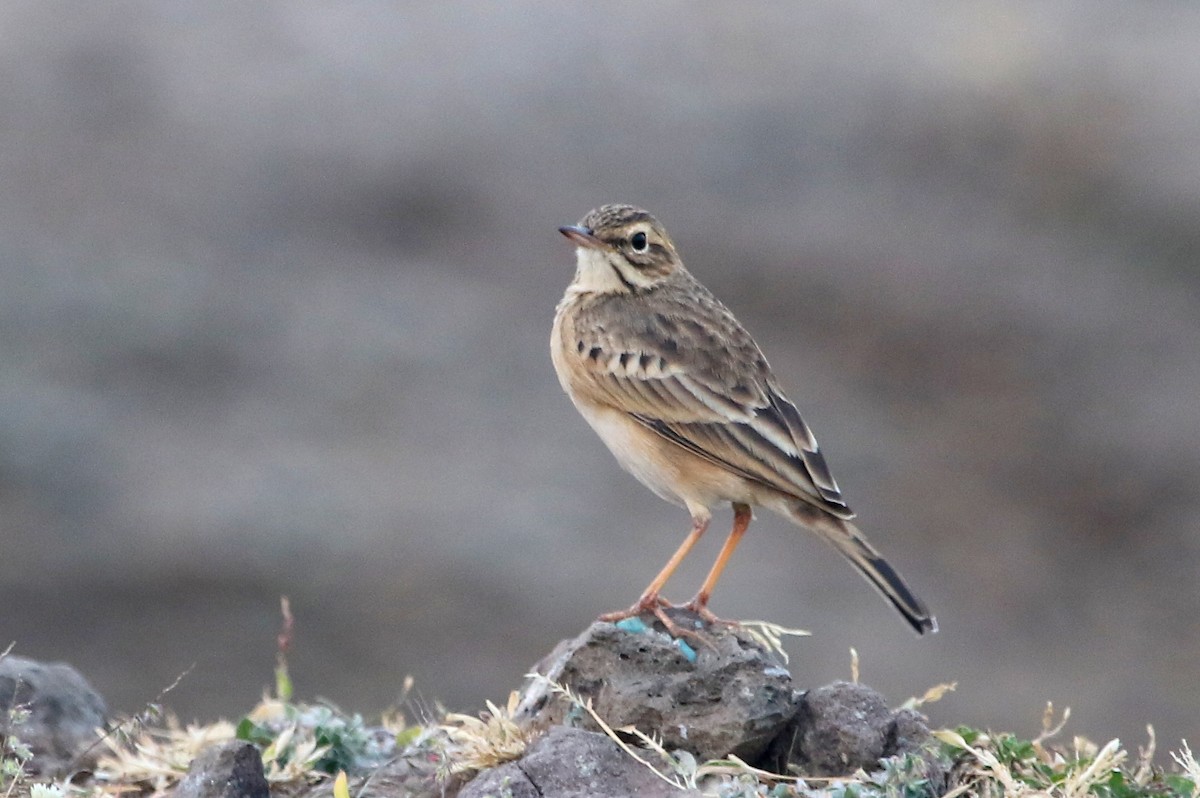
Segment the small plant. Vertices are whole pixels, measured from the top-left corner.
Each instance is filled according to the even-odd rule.
[[[26,765],[33,756],[32,750],[13,731],[29,720],[31,712],[29,706],[16,702],[20,685],[16,683],[13,688],[13,694],[7,702],[9,707],[3,720],[0,724],[0,785],[5,788],[4,797],[10,796],[18,785],[26,778]],[[0,654],[0,660],[5,659],[15,644],[11,643]]]
[[[51,784],[43,784],[39,783],[31,785],[30,792],[30,798],[65,798],[65,792],[63,788],[57,785]]]
[[[179,682],[179,678],[141,713],[98,741],[108,749],[96,772],[97,782],[108,785],[137,784],[159,793],[170,789],[186,772],[195,756],[210,745],[234,739],[246,740],[260,747],[266,778],[274,784],[307,784],[341,772],[360,773],[385,764],[399,749],[418,738],[421,728],[406,728],[402,715],[385,716],[380,726],[368,726],[360,715],[347,715],[331,705],[292,702],[293,683],[288,671],[287,655],[293,640],[294,621],[286,596],[280,601],[283,621],[277,640],[274,697],[267,696],[235,726],[224,721],[204,726],[182,726],[172,715],[162,713],[159,700]],[[405,681],[406,693],[412,682]]]
[[[1127,765],[1129,755],[1115,738],[1101,747],[1077,736],[1069,748],[1046,745],[1047,740],[1061,731],[1070,713],[1065,711],[1061,723],[1053,725],[1053,708],[1048,706],[1041,735],[1029,741],[1008,733],[994,734],[966,727],[935,732],[935,737],[942,743],[942,753],[955,763],[955,786],[947,792],[945,798],[963,795],[1003,798],[1043,798],[1196,798],[1200,793],[1200,773],[1185,742],[1181,753],[1171,755],[1183,773],[1169,773],[1153,764],[1154,738],[1150,728],[1150,744],[1140,751],[1134,766]]]
[[[6,785],[5,796],[11,795],[16,786],[26,778],[25,766],[33,756],[32,750],[11,731],[29,719],[29,709],[23,705],[13,705],[8,711],[5,727],[8,731],[0,736],[0,785]]]
[[[9,782],[9,789],[23,778],[25,765],[32,757],[32,752],[29,747],[13,734],[4,735],[3,744],[3,753],[0,757],[0,776],[4,781]],[[19,716],[11,710],[9,714],[10,719]]]
[[[530,739],[528,733],[519,726],[514,719],[519,697],[515,691],[510,694],[506,707],[500,708],[488,700],[487,705],[488,710],[479,717],[455,713],[446,715],[442,728],[447,735],[446,758],[450,763],[449,774],[461,774],[487,769],[521,757]]]
[[[293,684],[288,667],[287,656],[293,642],[295,625],[288,598],[284,595],[281,599],[282,626],[277,638],[274,698],[264,697],[258,706],[236,726],[236,738],[260,746],[267,779],[274,782],[302,780],[314,772],[333,775],[343,772],[359,773],[382,765],[392,756],[403,734],[403,719],[398,717],[399,728],[368,727],[359,714],[347,715],[330,705],[310,705],[293,703]],[[412,684],[406,680],[406,691]]]
[[[236,727],[236,738],[259,745],[269,781],[295,780],[312,771],[333,775],[340,771],[359,773],[384,764],[394,754],[396,732],[367,726],[359,714],[347,715],[328,705],[303,705],[265,699],[250,715],[244,718]]]

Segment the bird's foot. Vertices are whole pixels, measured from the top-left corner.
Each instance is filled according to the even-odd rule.
[[[674,605],[657,594],[645,595],[629,608],[625,610],[606,613],[599,616],[599,620],[614,623],[650,613],[661,623],[668,635],[674,638],[686,638],[712,648],[712,641],[696,629],[690,629],[679,624],[668,615],[666,610],[692,610],[688,605]],[[704,610],[712,619],[721,622],[710,612]],[[705,621],[709,621],[703,614],[697,613]]]
[[[617,611],[601,614],[598,619],[602,621],[615,623],[630,618],[637,617],[647,612],[653,612],[657,615],[662,608],[673,606],[665,599],[656,593],[642,596],[638,601],[626,610]]]
[[[684,609],[681,607],[668,604],[664,606],[653,607],[651,611],[671,637],[677,639],[687,639],[707,647],[715,649],[715,646],[710,638],[696,628],[689,628],[680,625],[666,613],[666,609]]]
[[[732,621],[720,618],[707,608],[707,601],[701,600],[699,596],[680,607],[695,614],[707,624],[711,626],[721,626],[730,627],[739,625],[736,621]]]

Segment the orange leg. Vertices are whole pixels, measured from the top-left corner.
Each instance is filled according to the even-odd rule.
[[[686,538],[667,563],[646,589],[636,603],[627,610],[609,613],[600,616],[600,620],[613,622],[636,616],[651,610],[672,632],[679,630],[677,626],[667,618],[661,607],[667,603],[658,595],[673,573],[706,531],[710,521],[710,517],[694,517],[691,530]]]
[[[711,624],[720,620],[707,607],[711,594],[727,563],[748,528],[753,516],[750,505],[734,503],[734,521],[732,529],[699,591],[693,599],[685,606],[699,615]]]

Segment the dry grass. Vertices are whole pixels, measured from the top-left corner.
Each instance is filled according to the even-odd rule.
[[[950,682],[936,685],[930,688],[921,697],[911,697],[901,704],[899,709],[910,709],[915,710],[927,704],[934,703],[942,699],[947,693],[952,692],[957,689],[957,682]]]
[[[523,755],[531,736],[515,722],[514,718],[520,695],[515,691],[510,694],[506,707],[500,708],[488,700],[487,711],[479,717],[456,713],[447,714],[441,726],[448,738],[445,753],[450,773],[457,774],[484,770],[519,758]]]
[[[135,792],[156,796],[167,794],[181,779],[196,756],[208,746],[245,738],[249,729],[260,749],[266,778],[274,786],[300,786],[321,781],[332,775],[335,747],[347,745],[347,740],[367,740],[366,735],[352,736],[362,725],[359,718],[347,717],[328,706],[294,704],[265,696],[238,725],[225,721],[204,725],[182,725],[173,715],[164,715],[156,725],[136,719],[125,722],[129,729],[103,735],[98,743],[102,748],[88,793],[99,796],[114,796]],[[394,739],[412,739],[417,728],[404,726],[403,716],[396,714],[384,717],[381,727]],[[350,751],[349,754],[368,758],[370,751]]]
[[[102,795],[118,795],[138,790],[162,795],[174,787],[186,772],[193,759],[208,746],[235,739],[235,726],[222,720],[208,725],[183,725],[172,715],[166,715],[161,726],[141,725],[140,732],[133,735],[106,734],[100,739],[103,749],[94,773],[95,793]]]
[[[1200,765],[1195,758],[1186,741],[1183,741],[1181,751],[1171,753],[1171,757],[1184,773],[1192,781],[1193,786],[1190,798],[1200,798]]]
[[[776,654],[786,665],[789,661],[789,656],[783,646],[783,638],[788,637],[803,637],[812,636],[809,631],[789,628],[766,621],[754,620],[744,620],[737,622],[738,626],[760,645],[765,649]]]

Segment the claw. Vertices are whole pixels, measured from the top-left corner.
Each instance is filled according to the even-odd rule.
[[[656,593],[643,595],[634,605],[624,610],[605,613],[599,616],[599,620],[607,622],[616,622],[641,615],[647,612],[652,612],[661,619],[662,608],[668,608],[673,606],[665,599]]]
[[[702,602],[696,597],[680,607],[694,613],[710,626],[723,626],[730,627],[738,625],[736,621],[731,621],[720,618],[708,609],[706,603]]]
[[[692,640],[701,645],[715,649],[713,642],[699,630],[684,628],[673,621],[667,614],[664,607],[657,607],[652,610],[655,616],[663,626],[666,632],[673,638],[679,639],[684,638]],[[667,607],[674,609],[679,609],[668,604]]]

